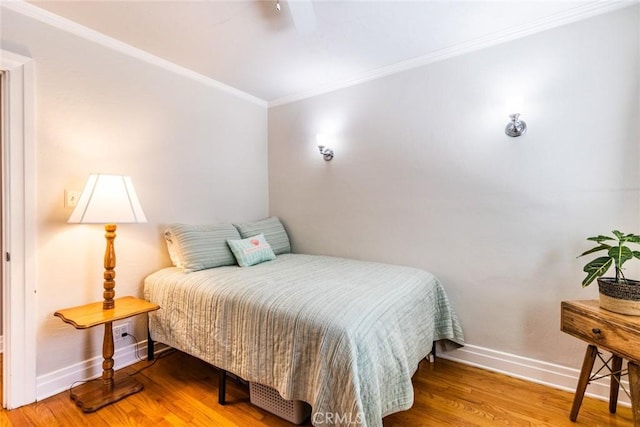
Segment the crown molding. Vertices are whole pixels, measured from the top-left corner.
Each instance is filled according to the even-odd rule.
[[[353,86],[465,54],[511,41],[544,31],[631,6],[640,4],[640,0],[598,1],[576,7],[558,14],[523,25],[504,30],[411,59],[373,70],[343,81],[320,86],[310,91],[289,95],[269,101],[254,96],[213,79],[127,44],[113,38],[20,0],[0,0],[1,7],[11,10],[127,55],[144,61],[261,106],[270,108],[291,103]]]
[[[52,13],[21,0],[1,0],[0,7],[7,9],[39,21],[87,40],[91,41],[118,52],[138,59],[206,85],[255,104],[264,107],[268,106],[267,101],[249,94],[191,70],[176,64],[145,51],[115,39],[104,34]]]
[[[640,4],[640,0],[622,0],[620,1],[599,1],[577,7],[549,17],[498,32],[433,52],[429,54],[400,62],[371,71],[341,82],[325,85],[307,92],[285,96],[268,102],[269,108],[287,104],[346,88],[430,64],[518,39],[544,31],[631,6]]]

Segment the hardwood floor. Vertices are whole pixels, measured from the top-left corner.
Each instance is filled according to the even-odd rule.
[[[228,405],[220,406],[217,402],[217,386],[218,370],[181,352],[171,351],[135,376],[146,386],[143,391],[93,413],[85,414],[70,400],[68,391],[44,400],[12,411],[1,410],[0,415],[0,426],[62,426],[66,427],[85,426],[217,426],[266,426],[273,427],[293,425],[250,404],[246,386],[230,381],[227,387]],[[585,398],[577,422],[573,424],[568,418],[573,394],[441,359],[434,364],[422,362],[414,378],[415,404],[410,410],[390,415],[384,419],[384,427],[437,426],[585,426],[633,426],[631,409],[619,406],[617,414],[609,414],[607,402]],[[148,362],[142,362],[122,370],[131,373],[148,365]]]

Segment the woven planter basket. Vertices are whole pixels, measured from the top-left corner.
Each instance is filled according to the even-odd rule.
[[[616,283],[615,278],[598,278],[599,292],[599,303],[600,307],[613,312],[630,315],[640,316],[640,282],[633,280],[627,280]]]

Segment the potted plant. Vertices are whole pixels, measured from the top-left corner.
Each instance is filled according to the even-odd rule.
[[[579,257],[606,250],[606,255],[594,259],[585,265],[583,270],[588,274],[582,283],[583,288],[590,285],[594,280],[598,279],[600,307],[618,313],[640,316],[640,282],[625,278],[623,271],[623,264],[634,258],[640,260],[640,251],[632,250],[629,244],[640,244],[640,236],[633,234],[625,234],[615,229],[612,233],[615,237],[600,235],[586,239],[594,242],[598,245],[582,253]],[[613,264],[615,271],[615,277],[603,277]]]

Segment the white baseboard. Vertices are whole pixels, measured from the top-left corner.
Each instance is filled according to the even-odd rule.
[[[36,397],[38,401],[54,395],[64,391],[68,391],[74,382],[88,380],[97,378],[102,375],[102,367],[103,357],[99,356],[71,366],[37,377],[37,388]],[[136,344],[132,344],[115,350],[114,357],[114,369],[117,370],[138,362],[147,359],[147,342],[146,340]],[[154,353],[157,355],[167,349],[166,345],[156,343]]]
[[[445,352],[441,351],[437,353],[437,357],[473,366],[574,393],[579,375],[579,370],[481,347],[468,344],[461,348]],[[37,378],[37,399],[41,400],[67,390],[76,381],[97,378],[102,374],[102,357],[97,357],[50,373]],[[146,359],[147,353],[147,345],[146,340],[137,345],[133,344],[116,350],[114,357],[115,366],[116,370]],[[588,387],[586,394],[591,397],[607,401],[609,393],[609,382],[606,378],[591,382]],[[621,390],[619,394],[619,404],[630,407],[630,402],[627,395]],[[168,349],[164,344],[156,343],[155,354],[157,355]],[[622,382],[628,391],[628,381],[624,378]],[[136,347],[138,352],[138,359],[136,355]]]
[[[466,345],[461,348],[445,352],[438,352],[437,357],[454,361],[540,384],[567,391],[574,392],[577,384],[580,371],[576,369],[489,349],[471,345]],[[600,379],[589,384],[585,394],[591,397],[607,401],[609,397],[609,379]],[[622,388],[619,393],[619,404],[630,407],[630,400]],[[625,388],[629,391],[629,383],[624,377],[621,382]]]

